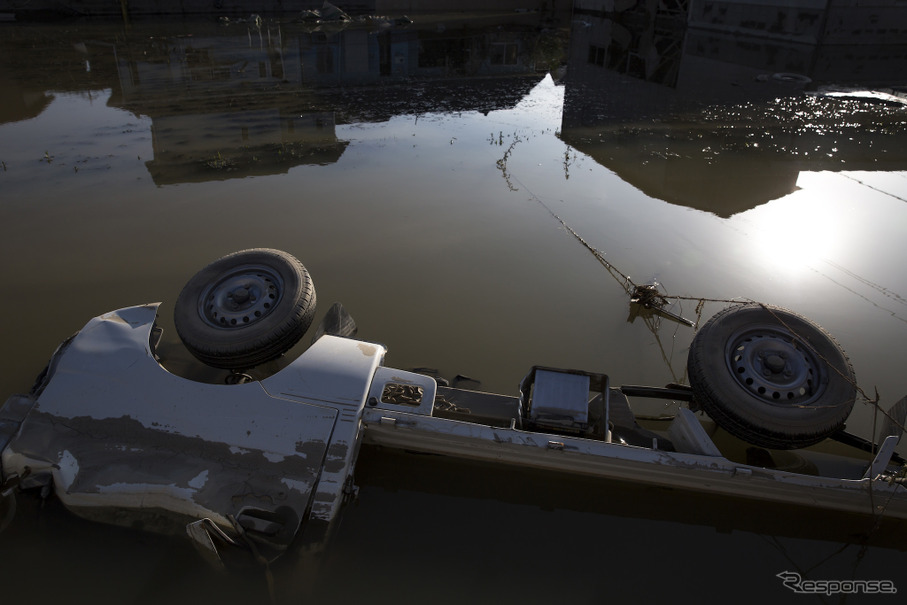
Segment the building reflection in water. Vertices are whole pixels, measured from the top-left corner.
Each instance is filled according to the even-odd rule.
[[[395,115],[442,111],[488,111],[514,106],[549,69],[545,53],[540,54],[540,40],[556,34],[539,29],[537,16],[527,23],[499,22],[476,27],[465,22],[454,28],[439,20],[426,29],[405,23],[385,23],[380,27],[308,27],[275,23],[258,25],[234,24],[197,35],[131,38],[115,48],[120,95],[115,104],[152,118],[154,159],[146,164],[157,185],[285,172],[295,165],[336,163],[348,143],[337,138],[335,128],[339,123],[386,120]],[[560,62],[564,43],[548,44]]]
[[[585,1],[572,23],[561,138],[653,197],[728,217],[794,191],[800,170],[907,170],[907,141],[902,96],[862,94],[851,89],[839,96],[825,94],[840,85],[862,89],[906,84],[895,80],[907,72],[907,47],[880,44],[876,29],[863,27],[859,21],[846,30],[835,16],[823,21],[810,12],[807,20],[799,9],[763,6],[763,13],[729,10],[740,5],[734,2],[693,2],[689,10],[679,2],[624,3],[629,7],[617,13],[594,9],[607,4],[620,11],[620,3]]]
[[[112,89],[110,104],[152,118],[153,158],[145,164],[157,185],[283,173],[295,166],[334,164],[349,144],[336,136],[338,124],[385,121],[396,115],[510,109],[550,70],[565,88],[561,138],[652,197],[727,217],[792,192],[801,170],[902,170],[907,168],[907,136],[901,95],[830,96],[828,84],[878,89],[907,72],[907,46],[895,43],[901,26],[880,9],[849,21],[846,0],[835,0],[820,11],[808,0],[783,8],[764,3],[742,12],[734,0],[576,0],[574,12],[539,12],[478,18],[422,15],[413,24],[404,19],[316,25],[276,19],[176,24],[136,24],[115,34],[86,25],[52,38],[42,29],[16,26],[0,45],[8,58],[0,70],[3,87],[0,123],[35,117],[49,102],[49,91]]]

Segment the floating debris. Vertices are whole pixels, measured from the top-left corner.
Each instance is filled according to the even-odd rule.
[[[691,327],[696,327],[694,322],[679,315],[669,311],[664,308],[669,302],[665,296],[658,289],[658,283],[644,285],[636,285],[631,294],[630,302],[641,306],[646,309],[650,309],[669,318],[685,324]]]
[[[213,169],[220,170],[230,170],[235,168],[235,162],[232,160],[221,155],[218,151],[215,156],[205,162],[206,166]]]
[[[352,21],[351,17],[344,11],[329,2],[324,2],[321,9],[307,9],[300,12],[294,20],[298,22],[311,23],[334,22],[348,22]]]

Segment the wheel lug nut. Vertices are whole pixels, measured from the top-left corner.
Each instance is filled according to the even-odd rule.
[[[771,355],[765,360],[766,372],[781,373],[785,368],[785,363],[783,358],[776,355]]]

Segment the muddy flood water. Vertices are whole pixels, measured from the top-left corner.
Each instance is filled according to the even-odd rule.
[[[287,251],[303,261],[316,285],[320,316],[340,300],[359,324],[358,338],[387,345],[389,367],[434,368],[442,377],[468,376],[485,390],[512,395],[533,364],[605,372],[615,384],[687,383],[687,354],[695,328],[631,305],[627,284],[657,284],[673,312],[699,325],[734,301],[758,301],[796,310],[827,329],[847,352],[862,392],[846,427],[863,438],[874,439],[878,418],[866,396],[886,408],[907,393],[907,78],[907,49],[859,40],[827,47],[591,15],[551,19],[529,15],[426,15],[399,22],[314,27],[287,19],[120,22],[0,23],[0,247],[4,295],[0,297],[0,398],[28,390],[58,344],[96,315],[126,306],[161,301],[161,361],[173,372],[203,380],[219,379],[189,356],[173,329],[172,307],[185,281],[209,262],[234,251],[262,246]],[[0,591],[4,603],[344,603],[815,602],[786,588],[776,574],[791,570],[813,580],[884,579],[907,592],[907,527],[901,523],[474,463],[365,447],[356,468],[357,495],[322,551],[293,550],[267,570],[255,567],[226,574],[211,569],[183,536],[164,536],[80,520],[51,498],[20,494],[14,517],[0,535]],[[641,400],[633,410],[644,417],[671,417],[680,403]],[[899,595],[820,595],[827,602],[895,602]],[[298,355],[311,342],[311,333],[288,356]]]

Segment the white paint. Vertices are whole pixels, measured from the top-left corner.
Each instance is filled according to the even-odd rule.
[[[196,489],[201,489],[206,484],[208,477],[208,470],[204,470],[195,477],[188,482],[189,486]]]
[[[68,450],[64,450],[60,457],[57,477],[61,488],[68,489],[75,479],[79,471],[78,461]]]
[[[173,484],[163,485],[156,484],[119,482],[114,484],[96,486],[99,494],[119,496],[120,500],[109,500],[107,506],[118,504],[132,508],[152,507],[152,502],[159,502],[162,495],[175,500],[181,500],[187,502],[192,502],[193,489],[179,487]],[[173,504],[168,504],[169,508],[173,509]],[[197,509],[197,507],[190,507],[190,509]]]
[[[304,494],[308,492],[310,488],[309,484],[307,482],[286,478],[282,478],[281,483],[285,485],[290,489]]]

